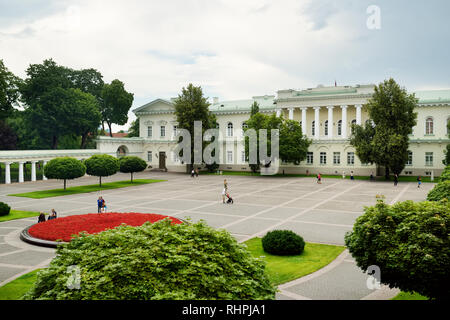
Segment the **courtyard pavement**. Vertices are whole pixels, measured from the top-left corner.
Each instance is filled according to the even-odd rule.
[[[62,181],[51,180],[0,185],[0,200],[9,204],[14,209],[50,212],[53,207],[57,212],[59,217],[87,213],[97,213],[96,200],[101,195],[106,201],[108,212],[134,212],[163,214],[183,218],[190,217],[194,222],[203,219],[212,227],[226,229],[240,242],[256,237],[261,237],[273,229],[289,229],[299,234],[308,242],[343,245],[345,233],[351,230],[356,218],[362,214],[364,206],[376,204],[376,195],[384,195],[386,203],[408,200],[423,201],[434,184],[424,183],[419,190],[416,183],[401,182],[396,187],[390,182],[375,182],[355,180],[323,179],[322,184],[317,184],[315,178],[230,176],[204,175],[194,178],[184,174],[152,172],[135,173],[135,178],[147,178],[164,179],[168,181],[158,183],[92,193],[42,199],[35,199],[7,196],[7,194],[57,188],[62,188]],[[390,299],[400,291],[383,286],[378,290],[369,290],[366,285],[367,275],[358,268],[350,254],[346,250],[330,264],[314,273],[291,282],[280,285],[277,299],[284,300],[320,299],[329,300]],[[54,249],[33,246],[20,240],[19,235],[22,229],[37,222],[37,217],[0,222],[0,286],[5,284],[34,269],[47,266],[56,253]],[[228,181],[229,191],[235,201],[233,205],[223,204],[221,197],[224,178]],[[98,183],[98,178],[87,176],[68,182],[68,186]],[[106,182],[130,179],[129,175],[120,173],[101,181]]]

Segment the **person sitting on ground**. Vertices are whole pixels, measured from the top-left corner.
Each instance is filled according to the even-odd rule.
[[[44,222],[46,221],[45,216],[46,215],[42,212],[40,212],[38,219],[38,223]]]
[[[47,221],[50,220],[56,219],[57,218],[57,214],[55,210],[56,209],[52,209],[52,213],[51,214],[48,218]]]

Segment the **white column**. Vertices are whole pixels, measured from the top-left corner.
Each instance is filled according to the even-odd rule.
[[[343,105],[341,106],[342,116],[342,120],[341,137],[344,139],[348,138],[347,137],[347,105]]]
[[[43,164],[42,170],[43,174],[43,180],[47,180],[49,179],[45,176],[44,172],[44,168],[47,163],[46,159],[45,161],[44,159]]]
[[[294,108],[290,108],[288,109],[289,111],[289,120],[294,120]]]
[[[10,184],[11,183],[10,168],[10,164],[11,164],[10,162],[6,162],[5,165],[5,182],[6,184]]]
[[[361,113],[362,105],[355,105],[356,109],[356,123],[357,125],[361,125]]]
[[[306,115],[307,109],[308,108],[305,107],[301,108],[302,112],[302,133],[305,135],[307,135],[307,128]]]
[[[281,115],[281,109],[276,109],[276,117],[280,117]]]
[[[314,107],[315,113],[315,133],[314,137],[315,139],[319,139],[320,137],[320,107]]]
[[[333,112],[334,106],[328,106],[328,139],[332,139],[333,137]]]
[[[37,161],[32,161],[31,164],[31,181],[36,181],[36,165]]]
[[[18,179],[19,183],[25,182],[24,181],[24,167],[23,167],[25,162],[21,161],[20,163],[19,161],[19,175]]]

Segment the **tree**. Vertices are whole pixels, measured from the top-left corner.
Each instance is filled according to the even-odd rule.
[[[10,114],[13,110],[18,101],[19,97],[19,87],[21,83],[20,79],[7,69],[2,60],[0,58],[0,121],[6,119]]]
[[[138,118],[133,121],[132,122],[128,130],[128,134],[127,137],[140,137],[139,118]]]
[[[93,176],[99,176],[99,184],[101,188],[101,178],[106,176],[110,176],[114,174],[118,171],[120,167],[118,159],[112,156],[105,154],[101,155],[94,155],[84,161],[84,163],[86,166],[86,174]]]
[[[252,116],[257,113],[259,113],[259,105],[257,101],[254,101],[251,107],[251,111],[250,116]]]
[[[404,168],[408,157],[409,139],[408,135],[412,133],[412,129],[416,124],[417,113],[413,111],[417,107],[418,99],[412,94],[408,94],[404,88],[402,88],[392,79],[386,80],[375,87],[374,94],[365,107],[371,120],[373,121],[373,126],[368,121],[365,126],[353,125],[352,128],[351,145],[355,147],[358,156],[362,162],[373,163],[385,167],[386,178],[388,179],[390,171],[399,175]]]
[[[148,223],[136,227],[124,225],[95,234],[78,236],[66,244],[58,246],[55,258],[51,261],[50,266],[39,271],[36,282],[23,298],[27,300],[158,300],[263,300],[274,299],[276,290],[265,273],[264,262],[251,256],[244,245],[238,243],[234,237],[226,230],[216,230],[202,222],[192,223],[172,224],[168,218],[152,224]],[[67,284],[72,275],[67,272],[67,268],[74,265],[79,266],[81,281],[79,290],[73,290]]]
[[[47,178],[52,179],[60,179],[64,180],[64,190],[66,190],[66,180],[78,178],[84,176],[86,172],[86,166],[80,161],[74,158],[68,157],[62,157],[50,160],[44,167],[44,173]]]
[[[210,112],[209,107],[210,104],[203,95],[202,89],[200,86],[196,87],[190,84],[186,88],[182,87],[182,93],[178,95],[177,99],[175,101],[175,116],[176,116],[179,128],[186,129],[191,134],[191,163],[187,164],[189,167],[189,172],[193,169],[194,155],[194,150],[195,146],[194,141],[194,121],[202,121],[202,137],[207,129],[215,128],[216,119],[215,115]],[[208,143],[204,142],[202,148]]]
[[[17,139],[18,139],[17,135],[10,127],[6,122],[7,121],[0,120],[0,150],[13,150],[17,149]]]
[[[406,201],[397,203],[391,206],[380,200],[375,206],[367,207],[364,214],[357,219],[352,231],[346,234],[345,243],[359,267],[365,272],[372,264],[378,266],[381,271],[381,282],[388,285],[392,288],[396,287],[408,292],[415,292],[431,298],[442,299],[450,299],[448,270],[450,269],[450,240],[448,236],[450,223],[450,202],[446,201],[434,202],[427,201],[421,202]]]
[[[101,95],[102,99],[102,120],[106,122],[109,128],[111,138],[112,136],[112,124],[114,123],[119,125],[123,125],[127,123],[128,119],[128,112],[132,105],[133,101],[133,94],[126,91],[124,87],[124,83],[116,79],[109,84],[104,84]]]
[[[142,159],[138,157],[134,156],[125,156],[121,158],[120,157],[119,163],[120,161],[120,169],[119,167],[120,172],[125,173],[130,173],[131,175],[131,182],[133,182],[133,173],[136,172],[140,172],[146,169],[147,167],[147,163]]]
[[[448,165],[450,165],[450,144],[447,144],[446,149],[445,151],[444,149],[445,159],[443,160],[443,164]],[[447,125],[448,138],[450,139],[450,120],[448,120]]]

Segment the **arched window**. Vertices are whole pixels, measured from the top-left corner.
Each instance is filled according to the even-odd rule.
[[[341,136],[342,134],[342,120],[340,120],[339,119],[337,128],[338,134],[338,136]]]
[[[227,136],[231,137],[232,135],[233,137],[233,125],[230,121],[227,125]]]
[[[425,133],[426,135],[430,135],[434,134],[433,122],[433,118],[432,117],[428,117],[427,119],[426,117],[425,129]]]
[[[324,135],[327,136],[328,134],[328,120],[326,120],[324,126]]]
[[[316,135],[315,134],[315,121],[312,121],[311,129],[312,131],[312,136]]]

